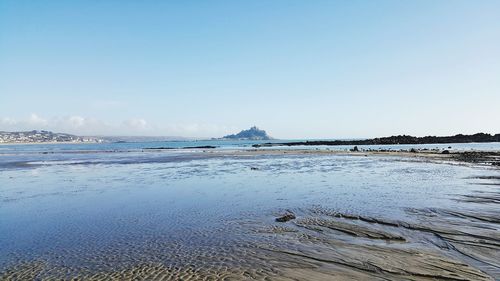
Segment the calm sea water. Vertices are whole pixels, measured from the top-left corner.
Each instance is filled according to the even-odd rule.
[[[105,143],[71,144],[22,144],[0,145],[0,154],[39,152],[104,151],[140,151],[146,148],[177,148],[203,146],[214,146],[220,149],[251,149],[253,144],[272,143],[284,143],[288,142],[305,141],[303,140],[281,140],[259,141],[239,141],[217,140],[197,140],[195,141],[166,141],[144,142]],[[360,145],[359,148],[368,149],[386,149],[395,150],[416,148],[423,149],[447,149],[464,151],[465,150],[485,150],[489,151],[496,150],[500,150],[500,142],[494,143],[467,143],[445,144],[400,145]],[[296,146],[292,147],[284,146],[279,146],[273,147],[270,149],[319,149],[342,150],[348,150],[354,146],[349,145],[342,145],[338,146]]]
[[[0,272],[19,263],[42,261],[50,268],[64,268],[73,272],[114,269],[152,261],[183,266],[231,266],[221,261],[212,261],[205,257],[219,255],[234,256],[231,262],[238,263],[238,255],[233,247],[262,242],[260,236],[244,228],[240,222],[250,219],[272,224],[277,214],[287,208],[299,213],[317,205],[344,212],[398,219],[405,218],[407,208],[467,208],[472,206],[460,204],[452,198],[478,189],[487,190],[497,187],[482,184],[482,180],[471,180],[478,175],[499,175],[499,171],[482,168],[421,162],[395,157],[366,157],[331,155],[272,155],[236,156],[211,154],[193,150],[143,151],[143,147],[215,145],[223,149],[246,148],[256,142],[175,142],[147,143],[28,145],[1,146],[0,163]],[[445,144],[456,149],[498,149],[499,144]],[[408,146],[391,146],[398,150]],[[420,146],[434,148],[440,145]]]
[[[96,164],[103,163],[112,164],[125,163],[129,164],[151,162],[176,161],[188,157],[195,158],[200,156],[192,155],[193,152],[208,151],[213,149],[181,149],[187,147],[214,146],[216,151],[241,150],[253,149],[252,145],[270,142],[292,142],[297,140],[248,141],[233,141],[207,140],[205,141],[177,141],[155,142],[146,142],[83,144],[32,144],[0,145],[0,169],[17,168],[28,166],[40,166],[55,161],[60,164],[66,163],[81,164]],[[435,144],[413,145],[362,145],[357,147],[364,149],[409,150],[412,148],[423,149],[432,149],[458,151],[500,151],[500,143],[466,143],[464,144]],[[354,146],[286,146],[264,147],[259,149],[284,149],[291,150],[296,149],[319,150],[348,151]],[[170,149],[156,150],[147,148],[174,148]]]

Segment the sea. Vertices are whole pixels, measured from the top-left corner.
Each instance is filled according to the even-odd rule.
[[[278,227],[274,219],[284,213],[307,214],[319,207],[339,212],[398,220],[412,220],[413,213],[407,210],[441,208],[465,210],[474,209],[476,205],[457,201],[457,196],[466,196],[480,189],[484,192],[494,191],[499,187],[491,181],[500,175],[499,169],[429,162],[398,157],[313,154],[276,154],[232,155],[231,150],[251,150],[253,145],[269,141],[230,141],[210,140],[124,143],[0,145],[0,279],[19,280],[85,279],[108,280],[125,272],[131,281],[136,274],[150,272],[156,276],[172,274],[180,279],[196,279],[202,275],[217,277],[224,272],[244,276],[264,277],[277,274],[273,261],[255,253],[263,245],[276,245],[282,243],[278,234],[264,235],[259,228]],[[362,149],[378,149],[405,150],[410,148],[466,151],[475,150],[500,150],[500,143],[358,146]],[[352,146],[283,147],[263,148],[266,149],[310,149],[349,150]],[[215,149],[182,148],[214,145]],[[229,153],[210,153],[221,151]]]

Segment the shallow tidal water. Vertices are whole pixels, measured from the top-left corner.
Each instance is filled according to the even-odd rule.
[[[303,278],[339,280],[359,279],[422,280],[443,277],[459,280],[494,280],[500,278],[500,271],[496,259],[500,250],[499,223],[495,219],[500,213],[496,195],[499,191],[500,170],[449,163],[439,163],[390,156],[308,155],[213,155],[202,152],[136,152],[75,154],[63,158],[49,155],[39,158],[28,155],[5,155],[0,171],[0,279],[12,280],[91,279],[98,280],[143,278],[147,280],[192,279],[265,279],[290,280]],[[430,261],[434,258],[454,263],[447,268],[457,268],[458,273],[440,273],[416,257],[417,253]],[[381,252],[387,260],[401,260],[420,271],[406,271],[402,266],[379,261]],[[286,223],[275,222],[275,218],[287,213],[294,213],[298,218]],[[493,194],[493,201],[481,201],[471,195],[478,194]]]

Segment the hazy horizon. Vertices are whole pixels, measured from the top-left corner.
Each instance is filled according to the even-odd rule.
[[[313,1],[192,2],[76,1],[0,1],[0,131],[47,130],[78,135],[111,136],[169,136],[195,138],[221,137],[256,125],[277,139],[294,139],[366,138],[405,134],[415,136],[469,134],[481,132],[495,134],[500,132],[500,38],[500,1]]]
[[[172,141],[181,140],[202,140],[219,139],[224,137],[223,135],[217,136],[210,136],[192,137],[176,135],[115,135],[101,135],[97,134],[93,135],[81,135],[75,134],[81,136],[103,138],[114,138],[118,139],[122,138],[127,139],[138,139],[142,138],[147,139],[157,139],[174,140]],[[347,140],[364,139],[368,139],[382,137],[388,137],[400,135],[406,135],[404,134],[382,135],[376,136],[354,137],[339,137],[317,138],[277,138],[273,136],[268,132],[267,132],[273,139],[278,140],[282,139],[283,140]],[[438,134],[436,135],[411,135],[414,136],[419,137],[434,136],[438,137],[447,136],[453,136],[461,133],[449,135]],[[484,133],[492,135],[500,134],[493,132],[494,133],[482,132],[477,132],[469,134],[470,135],[480,133]],[[27,132],[32,131],[41,131],[37,129],[33,129],[31,130],[22,130]],[[56,131],[51,131],[54,133],[66,133],[68,132]],[[240,131],[236,131],[232,133],[237,133]],[[6,131],[9,132],[17,132],[15,131]],[[0,130],[1,133],[4,130]]]

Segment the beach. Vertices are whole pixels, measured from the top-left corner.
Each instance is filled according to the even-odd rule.
[[[112,151],[57,151],[50,153],[3,153],[2,158],[0,213],[2,217],[0,275],[1,280],[350,280],[498,280],[500,276],[500,237],[499,233],[500,171],[494,164],[498,159],[498,152],[486,152],[464,157],[464,152],[420,151],[345,151],[306,149],[234,149],[199,149]]]
[[[358,281],[500,281],[500,19],[500,1],[28,1],[0,0],[0,281],[163,281],[167,280]]]

